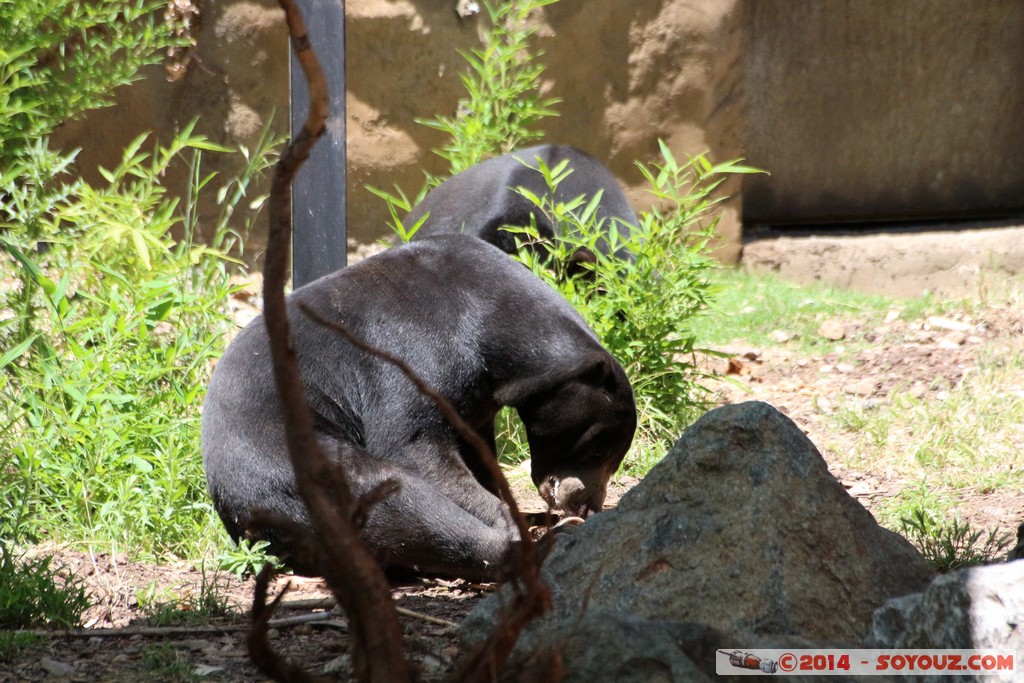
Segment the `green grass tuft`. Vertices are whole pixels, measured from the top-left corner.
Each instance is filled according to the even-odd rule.
[[[918,508],[901,520],[901,533],[914,543],[928,561],[941,573],[945,573],[968,567],[987,564],[1001,560],[1001,556],[1009,547],[1013,538],[1009,533],[1000,534],[995,531],[985,531],[974,529],[969,523],[962,521],[955,515],[947,522],[923,509]]]
[[[866,329],[877,328],[892,311],[906,321],[942,311],[942,303],[928,297],[902,299],[843,290],[823,285],[802,285],[785,280],[771,273],[752,273],[733,268],[725,268],[712,273],[709,279],[713,289],[708,311],[693,320],[689,327],[703,345],[713,348],[740,341],[759,347],[771,347],[783,345],[800,353],[811,354],[834,349],[835,343],[818,335],[818,330],[827,319],[857,320]],[[843,345],[851,350],[862,348],[868,343],[862,339],[844,340]],[[791,339],[782,343],[771,335],[776,331],[785,332]]]
[[[89,606],[88,596],[82,582],[52,567],[50,557],[34,558],[17,557],[0,541],[0,629],[11,630],[38,627],[73,628],[80,624],[82,615]],[[9,638],[9,646],[14,647],[18,641]]]

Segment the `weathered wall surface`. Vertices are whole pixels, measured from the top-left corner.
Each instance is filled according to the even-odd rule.
[[[907,216],[983,215],[1024,209],[1024,130],[1019,123],[1024,97],[1024,4],[1016,0],[964,3],[953,0],[838,0],[825,8],[814,0],[564,0],[537,12],[536,46],[545,52],[544,93],[561,98],[560,117],[545,121],[546,141],[573,144],[606,161],[623,183],[637,210],[650,204],[634,161],[656,162],[659,138],[666,140],[677,157],[708,151],[716,162],[741,157],[773,174],[730,179],[722,189],[735,197],[723,205],[721,259],[735,262],[741,251],[740,223],[811,222],[816,225]],[[446,163],[430,151],[444,143],[442,135],[414,121],[453,112],[464,91],[457,75],[466,65],[456,50],[478,46],[482,16],[459,19],[454,0],[349,0],[347,21],[348,235],[366,243],[387,234],[385,204],[364,189],[367,184],[417,193],[424,170],[443,175]],[[164,138],[197,114],[201,131],[227,145],[249,144],[272,111],[279,132],[286,126],[288,50],[280,13],[274,0],[205,0],[193,66],[182,79],[169,84],[160,68],[151,69],[146,79],[118,93],[119,105],[66,126],[57,137],[65,147],[82,147],[81,168],[115,164],[125,144],[144,129]],[[185,175],[183,168],[169,182],[181,188]]]
[[[82,148],[77,161],[84,176],[99,181],[96,165],[109,167],[119,161],[124,146],[141,132],[152,131],[154,137],[165,142],[196,116],[199,120],[197,130],[217,142],[228,146],[253,145],[265,123],[272,118],[277,133],[286,131],[288,116],[288,48],[282,13],[273,1],[208,2],[204,4],[192,64],[183,78],[170,83],[162,66],[147,68],[141,80],[118,91],[116,106],[89,113],[83,120],[68,123],[56,134],[56,143],[67,148]],[[229,174],[241,166],[241,159],[206,153],[204,159],[208,169]],[[183,163],[171,172],[166,184],[174,191],[183,192],[189,175]],[[214,214],[215,207],[208,202],[203,213]],[[254,194],[269,188],[268,179]],[[260,234],[257,243],[266,239]]]
[[[745,10],[747,102],[745,155],[750,163],[771,169],[773,175],[748,178],[744,190],[744,214],[748,222],[787,223],[998,215],[1024,210],[1024,6],[1017,0],[990,0],[964,3],[958,0],[906,0],[894,3],[883,0],[747,0]]]
[[[658,160],[658,139],[664,139],[678,158],[707,151],[715,161],[723,161],[741,156],[743,123],[742,72],[743,39],[740,2],[729,0],[701,0],[693,3],[676,0],[613,0],[602,2],[584,2],[569,0],[545,8],[546,25],[537,44],[545,51],[551,94],[563,100],[561,117],[546,124],[550,139],[572,143],[602,158],[631,191],[627,193],[635,206],[643,208],[651,203],[634,162]],[[722,240],[720,256],[730,262],[739,257],[739,198],[726,203],[720,229]],[[741,191],[738,177],[723,185],[725,193],[736,196]]]
[[[657,140],[664,137],[678,156],[709,151],[717,161],[739,156],[742,136],[740,0],[566,0],[539,11],[537,45],[546,52],[545,92],[563,99],[559,118],[546,120],[547,141],[573,144],[607,161],[639,209],[649,204],[634,161],[657,161]],[[349,167],[348,213],[350,237],[368,242],[387,233],[384,204],[364,189],[367,184],[388,188],[396,184],[412,195],[422,186],[422,169],[442,174],[446,163],[430,151],[444,142],[442,136],[413,120],[452,113],[464,91],[457,75],[465,64],[456,51],[479,45],[480,16],[460,20],[454,10],[454,0],[363,0],[347,3],[347,112]],[[209,0],[204,4],[194,63],[184,78],[170,84],[159,67],[150,70],[144,80],[118,93],[118,105],[67,125],[57,137],[62,146],[83,148],[79,159],[82,170],[115,163],[124,145],[142,130],[153,130],[162,140],[193,117],[200,116],[200,131],[227,145],[251,143],[269,115],[276,111],[275,128],[285,130],[288,96],[288,53],[280,12],[272,0]],[[721,225],[725,241],[722,257],[732,261],[738,254],[739,204],[731,200]],[[186,175],[183,168],[169,181],[181,188]],[[736,181],[724,189],[734,193],[740,189]]]

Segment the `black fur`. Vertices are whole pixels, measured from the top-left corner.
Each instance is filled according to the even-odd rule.
[[[475,452],[462,443],[440,412],[394,367],[349,345],[338,333],[316,324],[296,307],[300,300],[324,317],[338,321],[367,343],[403,358],[430,385],[440,391],[489,443],[494,444],[494,414],[503,405],[515,406],[525,424],[531,451],[534,482],[549,502],[576,516],[600,509],[608,478],[618,467],[632,440],[637,420],[632,392],[622,368],[603,348],[573,308],[555,292],[494,247],[471,237],[449,235],[398,247],[306,285],[289,296],[288,307],[294,342],[320,440],[328,455],[343,461],[358,496],[391,476],[400,483],[400,491],[370,508],[363,534],[385,566],[472,577],[495,577],[514,557],[519,534]],[[210,492],[217,510],[232,537],[266,538],[297,572],[317,574],[308,515],[295,489],[272,375],[266,330],[261,316],[244,329],[225,352],[212,377],[203,414],[203,458]],[[253,525],[254,514],[263,512],[270,523]]]
[[[618,224],[619,233],[625,237],[638,220],[615,178],[608,169],[595,158],[571,146],[559,145],[541,145],[484,161],[448,179],[428,193],[403,221],[405,228],[410,230],[422,217],[427,216],[414,239],[442,234],[464,233],[476,236],[511,254],[516,250],[516,234],[500,229],[504,226],[529,226],[533,215],[540,237],[553,238],[555,230],[550,219],[528,199],[515,190],[521,186],[540,197],[552,195],[543,176],[537,169],[539,158],[551,169],[566,159],[573,172],[557,186],[554,199],[560,202],[568,202],[582,195],[588,200],[600,190],[604,190],[595,217],[607,235],[613,221]],[[575,261],[594,261],[593,254],[584,249],[572,257]],[[603,254],[608,255],[609,245],[603,239],[596,245]],[[614,255],[623,259],[631,259],[632,255],[621,249]]]

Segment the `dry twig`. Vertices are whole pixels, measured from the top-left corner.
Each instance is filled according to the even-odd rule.
[[[311,46],[301,14],[293,0],[278,0],[285,12],[293,47],[308,84],[311,109],[302,129],[283,153],[274,171],[269,202],[270,226],[264,271],[264,315],[278,396],[283,415],[288,448],[300,494],[310,514],[319,539],[320,568],[330,588],[350,619],[354,670],[358,681],[397,683],[412,680],[402,649],[402,630],[392,604],[388,581],[368,548],[363,543],[352,517],[356,507],[343,469],[332,465],[319,447],[291,339],[284,294],[291,232],[291,182],[319,137],[323,134],[328,110],[326,81]],[[254,633],[250,640],[250,655],[266,674],[281,680],[303,680],[304,673],[288,666],[269,647],[259,620],[266,619],[265,588],[262,594],[258,590],[254,607]]]
[[[309,85],[310,111],[302,130],[284,152],[275,169],[269,203],[270,227],[264,271],[264,316],[288,446],[297,485],[318,534],[321,572],[350,619],[353,644],[353,662],[357,680],[393,683],[412,680],[402,650],[402,634],[385,575],[359,537],[358,519],[372,501],[354,500],[342,467],[332,466],[319,447],[291,339],[284,293],[291,228],[290,216],[291,182],[323,130],[327,113],[327,91],[325,79],[314,54],[300,14],[293,0],[278,0],[285,12],[294,50]],[[506,614],[490,638],[461,663],[456,675],[458,681],[490,681],[502,669],[523,627],[550,606],[550,592],[540,579],[534,544],[493,453],[442,397],[421,381],[404,362],[354,340],[342,327],[340,331],[361,348],[399,366],[424,394],[432,398],[462,436],[480,452],[519,526],[522,546],[516,593]],[[269,648],[266,638],[267,625],[282,596],[268,607],[265,603],[268,574],[258,582],[253,611],[254,624],[249,640],[250,655],[265,673],[280,681],[314,681],[307,673],[287,663]],[[560,672],[557,657],[548,672]]]
[[[275,571],[273,565],[268,563],[257,576],[252,617],[252,627],[247,638],[247,644],[250,657],[253,662],[264,674],[281,683],[310,683],[322,680],[309,674],[302,669],[288,662],[269,647],[267,637],[270,620],[287,591],[287,588],[279,593],[269,605],[266,602],[268,584]]]
[[[290,609],[294,610],[305,609],[331,609],[337,604],[333,597],[322,597],[324,598],[302,599],[291,601],[284,601],[278,609]],[[454,629],[458,627],[458,623],[398,606],[394,606],[398,615],[420,620],[429,623]]]
[[[371,345],[354,335],[342,324],[325,319],[301,302],[299,308],[315,322],[339,333],[360,350],[395,366],[405,374],[421,393],[431,398],[462,438],[474,448],[488,468],[491,475],[498,484],[500,493],[509,506],[520,533],[522,550],[517,575],[513,580],[516,593],[492,634],[465,657],[457,668],[452,680],[462,683],[488,683],[495,680],[496,674],[502,670],[522,630],[529,622],[545,613],[550,607],[550,592],[540,577],[540,564],[536,556],[536,545],[494,454],[477,432],[462,418],[447,399],[423,381],[404,360]],[[556,651],[537,653],[544,660],[542,670],[546,671],[550,681],[559,681],[562,677],[561,659]]]

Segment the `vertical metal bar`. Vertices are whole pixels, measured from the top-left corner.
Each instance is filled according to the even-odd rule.
[[[299,5],[304,15],[311,42],[324,71],[329,91],[329,112],[325,134],[314,148],[310,157],[300,170],[293,185],[293,248],[292,281],[295,288],[345,266],[347,237],[346,222],[345,31],[345,0],[299,0]],[[293,135],[301,129],[308,112],[308,89],[293,53],[291,59],[291,128]]]

